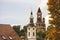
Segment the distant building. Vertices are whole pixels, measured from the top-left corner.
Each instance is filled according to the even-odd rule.
[[[0,24],[0,40],[20,40],[19,36],[17,34],[10,25],[6,24]]]
[[[42,17],[42,13],[39,7],[37,12],[37,20],[35,24],[33,19],[35,18],[33,17],[33,13],[31,12],[31,16],[30,16],[30,23],[28,24],[28,27],[27,27],[27,40],[37,40],[37,36],[39,39],[40,37],[38,37],[39,35],[37,35],[37,32],[43,31],[44,32],[46,27],[45,25],[45,18]],[[36,24],[36,25],[35,25]]]

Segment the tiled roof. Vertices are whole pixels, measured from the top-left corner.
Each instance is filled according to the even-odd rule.
[[[6,36],[4,37],[8,40],[10,40],[9,37],[13,39],[14,40],[20,40],[19,36],[17,34],[9,24],[0,24],[0,40],[3,40],[2,36]]]

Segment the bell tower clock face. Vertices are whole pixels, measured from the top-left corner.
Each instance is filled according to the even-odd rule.
[[[38,16],[39,18],[41,17],[39,16]]]
[[[38,18],[41,17],[41,13],[37,13],[37,16]]]

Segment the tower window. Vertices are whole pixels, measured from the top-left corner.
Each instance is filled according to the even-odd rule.
[[[3,40],[7,40],[5,36],[2,36],[2,38]]]
[[[35,36],[35,33],[33,31],[33,36]]]
[[[34,28],[33,29],[34,31]]]
[[[29,29],[30,31],[30,28]]]

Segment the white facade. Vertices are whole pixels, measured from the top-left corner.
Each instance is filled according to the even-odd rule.
[[[30,40],[36,40],[36,27],[32,26],[34,27],[29,26],[28,28],[27,26],[27,39]]]

